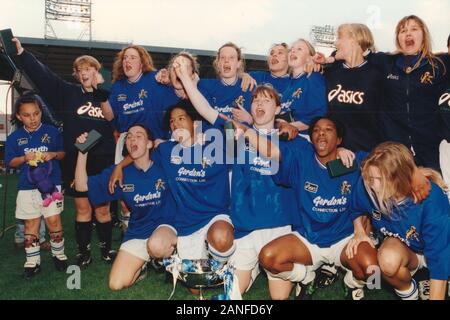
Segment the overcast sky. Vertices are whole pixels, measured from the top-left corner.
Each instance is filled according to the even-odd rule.
[[[431,30],[435,51],[444,51],[450,30],[450,0],[354,0],[338,1],[324,0],[320,1],[284,0],[104,0],[95,0],[92,9],[92,31],[94,40],[128,42],[148,45],[215,50],[227,41],[232,41],[243,47],[245,53],[258,54],[266,54],[268,48],[272,43],[283,41],[290,43],[300,37],[308,39],[311,26],[328,24],[336,26],[345,22],[359,22],[367,24],[373,31],[379,50],[388,51],[394,49],[394,29],[397,22],[406,15],[417,14],[425,20]],[[11,27],[16,35],[43,38],[45,30],[44,0],[1,0],[0,21],[0,29]],[[55,31],[60,38],[76,38],[81,32],[73,23],[69,28],[56,25]]]

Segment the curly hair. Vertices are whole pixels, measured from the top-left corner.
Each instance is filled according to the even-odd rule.
[[[121,50],[117,55],[115,59],[113,64],[112,77],[112,83],[123,79],[127,77],[124,72],[122,63],[124,58],[125,52],[129,49],[135,49],[138,53],[140,57],[142,65],[142,71],[144,74],[155,70],[152,57],[150,55],[143,47],[136,45],[129,45]]]

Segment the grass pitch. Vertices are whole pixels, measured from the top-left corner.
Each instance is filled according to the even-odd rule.
[[[128,289],[118,292],[112,292],[108,287],[108,276],[111,266],[101,261],[97,235],[94,229],[92,248],[93,263],[81,273],[81,290],[69,290],[67,284],[71,275],[55,271],[50,252],[41,251],[41,273],[30,280],[23,280],[22,275],[25,256],[24,250],[16,250],[14,246],[14,220],[17,176],[11,174],[6,185],[5,176],[0,176],[0,201],[0,218],[3,214],[3,201],[6,201],[6,226],[11,227],[0,240],[0,255],[2,263],[0,263],[0,300],[157,300],[167,300],[173,288],[172,284],[166,281],[165,273],[157,273],[153,270],[149,271],[147,278]],[[76,247],[74,231],[74,207],[72,198],[65,197],[65,209],[62,215],[62,219],[65,236],[65,242],[66,254],[69,259],[69,264],[75,264]],[[267,287],[267,279],[262,272],[249,292],[243,296],[245,300],[266,300],[270,299]],[[317,291],[313,299],[319,300],[344,300],[342,277],[330,287]],[[368,299],[375,300],[387,300],[394,299],[394,295],[391,290],[381,289],[383,290],[374,290],[366,293]],[[179,281],[174,295],[173,300],[196,300],[197,296],[192,295]],[[115,228],[113,234],[113,248],[118,249],[120,245],[120,230]],[[221,289],[205,290],[205,298],[222,293]],[[4,193],[6,186],[8,191],[5,200]],[[4,221],[0,219],[0,227]]]

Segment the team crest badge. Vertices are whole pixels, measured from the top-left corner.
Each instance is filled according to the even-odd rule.
[[[205,169],[209,167],[211,167],[211,161],[205,157],[202,160],[202,168]]]
[[[300,97],[302,93],[302,89],[301,88],[297,89],[293,94],[292,97],[297,99],[300,98]]]
[[[41,137],[41,143],[48,144],[50,143],[50,137],[47,133],[45,134]]]
[[[416,227],[412,226],[406,234],[406,239],[409,240],[416,240],[418,243],[419,239],[419,233],[418,235]]]
[[[424,73],[421,77],[421,83],[424,84],[433,84],[433,81],[434,77],[429,73],[431,72],[428,72]]]
[[[235,101],[235,106],[238,106],[243,107],[245,100],[243,96],[242,95],[238,97]]]
[[[345,195],[349,195],[351,192],[351,186],[348,181],[344,181],[341,188],[341,194],[345,196]]]
[[[178,156],[172,156],[171,159],[171,164],[178,165],[180,165],[182,162],[182,158]]]
[[[156,183],[155,182],[155,187],[157,191],[165,190],[165,183],[162,179],[158,179]]]
[[[148,96],[148,92],[144,89],[142,89],[139,94],[139,98],[142,99],[147,98]]]

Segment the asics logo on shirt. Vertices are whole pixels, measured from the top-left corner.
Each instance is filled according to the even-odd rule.
[[[450,93],[445,93],[440,97],[439,102],[439,106],[441,106],[443,108],[447,107],[447,110],[450,106]],[[448,105],[445,105],[446,104]]]
[[[329,92],[328,98],[329,102],[332,102],[337,96],[337,100],[342,103],[360,105],[364,103],[364,97],[365,93],[364,92],[352,91],[348,91],[342,90],[342,85],[337,85],[337,88]]]
[[[161,197],[161,192],[158,191],[155,193],[150,192],[146,195],[144,195],[136,194],[134,198],[134,202],[137,204],[141,203],[139,202],[149,201],[162,198]]]
[[[400,78],[398,75],[389,74],[387,77],[388,80],[397,80],[397,82]]]
[[[102,111],[100,107],[94,107],[92,103],[90,102],[86,103],[88,104],[82,106],[78,108],[77,113],[79,115],[86,115],[86,114],[91,117],[100,119],[104,119],[104,117]]]

